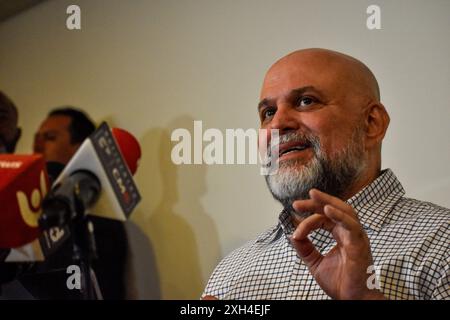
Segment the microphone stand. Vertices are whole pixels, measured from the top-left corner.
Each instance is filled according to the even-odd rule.
[[[102,300],[103,298],[97,280],[95,273],[91,267],[92,261],[98,258],[94,234],[94,228],[87,213],[87,209],[98,200],[101,189],[100,183],[96,177],[87,171],[79,171],[78,173],[69,177],[64,184],[57,185],[43,202],[43,208],[44,212],[40,219],[40,226],[45,229],[54,226],[68,226],[70,230],[73,250],[72,260],[79,264],[81,275],[81,292],[83,300]]]
[[[94,233],[94,227],[88,216],[83,212],[82,214],[78,214],[79,220],[75,219],[70,227],[72,236],[73,252],[73,256],[72,254],[73,261],[79,265],[81,274],[81,295],[83,300],[101,300],[103,299],[95,273],[91,266],[93,260],[98,259]]]

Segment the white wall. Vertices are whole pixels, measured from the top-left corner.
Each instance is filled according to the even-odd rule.
[[[449,90],[450,86],[449,1],[395,1],[209,0],[109,1],[99,0],[79,1],[51,0],[0,24],[0,87],[18,104],[24,135],[19,145],[19,152],[30,153],[33,133],[50,108],[64,104],[72,104],[88,110],[92,117],[132,131],[140,139],[144,154],[137,176],[137,182],[144,197],[129,226],[134,254],[134,281],[129,282],[138,298],[197,298],[217,262],[226,254],[276,221],[279,207],[272,199],[256,167],[232,165],[225,166],[174,166],[170,160],[170,134],[175,127],[191,128],[193,120],[202,120],[205,128],[258,128],[256,108],[261,81],[266,70],[278,57],[298,48],[323,47],[345,52],[366,62],[373,70],[381,84],[382,98],[391,115],[391,124],[383,150],[384,166],[394,168],[410,196],[450,206]],[[66,6],[77,3],[82,9],[82,31],[70,31],[65,28]],[[369,31],[366,27],[366,7],[377,3],[382,9],[382,30]]]

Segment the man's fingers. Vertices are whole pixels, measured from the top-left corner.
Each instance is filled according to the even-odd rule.
[[[302,240],[306,238],[308,234],[314,230],[319,229],[323,229],[331,231],[334,225],[332,221],[325,216],[320,214],[313,214],[300,222],[297,227],[292,236],[294,240]]]
[[[324,204],[313,199],[309,199],[305,200],[297,200],[293,202],[292,206],[295,211],[301,213],[323,213],[323,208]]]
[[[300,240],[296,240],[293,238],[291,238],[291,242],[298,254],[301,259],[309,269],[312,274],[320,263],[323,257],[320,253],[314,246],[311,241],[307,238]]]
[[[293,202],[293,207],[295,211],[302,212],[306,212],[323,213],[323,207],[327,204],[333,205],[335,207],[345,212],[351,210],[353,210],[351,206],[344,201],[340,199],[323,192],[317,189],[311,189],[309,193],[310,199],[301,200],[297,200]]]
[[[337,227],[332,231],[333,237],[339,245],[345,246],[349,244],[357,244],[361,245],[364,241],[363,241],[367,236],[364,231],[358,220],[353,219],[351,216],[340,210],[330,205],[326,205],[324,209],[325,216],[335,223]],[[344,233],[340,232],[339,227],[343,228]]]
[[[352,212],[354,211],[352,207],[344,201],[336,197],[332,196],[317,189],[311,189],[309,193],[311,200],[313,200],[324,205],[323,206],[327,204],[331,205],[336,208],[344,212]]]
[[[348,240],[359,240],[361,236],[361,231],[362,229],[358,221],[348,214],[339,209],[327,204],[323,208],[324,213],[320,214],[316,213],[300,221],[295,230],[292,236],[294,240],[302,240],[307,239],[307,236],[313,231],[317,229],[323,229],[333,233],[333,236],[337,242],[342,244],[342,232],[340,237],[339,235],[339,228],[343,228],[346,232]]]
[[[340,199],[327,194],[316,189],[311,189],[309,193],[311,198],[304,200],[298,200],[293,202],[292,206],[296,212],[303,213],[315,213],[324,214],[324,206],[329,205],[343,212],[354,220],[358,220],[357,216],[353,208],[347,203]]]
[[[324,208],[324,215],[335,223],[341,226],[347,230],[350,231],[357,229],[361,229],[360,228],[359,222],[352,217],[350,215],[335,207],[327,204]]]

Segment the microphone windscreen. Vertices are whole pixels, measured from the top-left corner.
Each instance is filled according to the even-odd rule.
[[[141,148],[139,143],[137,139],[129,132],[123,129],[117,128],[112,128],[112,132],[115,139],[118,145],[123,157],[129,168],[131,173],[134,175],[137,170],[141,156]]]

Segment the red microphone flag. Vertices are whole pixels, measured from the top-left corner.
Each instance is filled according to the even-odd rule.
[[[41,214],[41,204],[50,187],[47,174],[45,161],[41,155],[14,155],[0,154],[0,248],[15,248],[26,244],[32,241],[38,237],[40,233],[38,225],[38,220]]]

